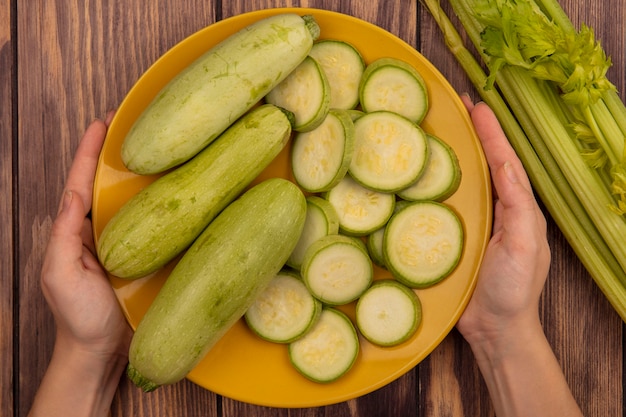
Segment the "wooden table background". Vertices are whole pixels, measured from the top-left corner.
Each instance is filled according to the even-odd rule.
[[[188,35],[220,19],[256,9],[272,7],[316,7],[350,14],[383,27],[421,51],[450,81],[457,92],[475,92],[443,44],[442,38],[426,10],[414,0],[319,0],[305,1],[255,0],[190,0],[186,1],[126,0],[81,1],[75,0],[0,0],[0,219],[2,226],[0,233],[0,416],[26,416],[50,356],[54,338],[54,322],[40,291],[39,278],[42,257],[63,184],[75,147],[88,123],[118,105],[134,82],[158,57]],[[448,416],[493,416],[490,401],[470,349],[455,329],[436,350],[417,367],[393,383],[361,398],[325,407],[289,410],[254,406],[223,398],[186,381],[145,395],[123,378],[112,407],[112,416]],[[552,221],[549,222],[549,237],[553,252],[552,268],[541,303],[541,316],[547,333],[575,395],[586,416],[624,416],[624,326],[581,265]],[[593,27],[615,64],[608,75],[624,97],[625,78],[626,0],[562,0],[562,5],[575,23],[585,22]]]

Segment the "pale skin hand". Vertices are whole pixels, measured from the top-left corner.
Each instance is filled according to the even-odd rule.
[[[90,210],[93,185],[98,158],[112,113],[104,121],[96,120],[88,128],[80,143],[70,170],[57,217],[53,225],[43,265],[41,278],[42,290],[55,319],[57,331],[53,355],[28,416],[108,416],[112,400],[127,362],[128,348],[132,332],[125,319],[107,277],[96,259],[90,221],[86,216]]]
[[[485,255],[474,294],[456,327],[470,344],[489,390],[497,417],[530,416],[583,416],[568,386],[561,369],[545,336],[539,318],[539,299],[547,277],[550,263],[550,251],[546,237],[546,221],[534,197],[529,180],[520,161],[511,147],[491,109],[483,103],[474,105],[468,97],[462,97],[471,117],[484,150],[491,173],[497,199],[495,203],[493,233]]]

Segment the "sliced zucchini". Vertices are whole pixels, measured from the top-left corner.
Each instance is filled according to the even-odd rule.
[[[339,230],[339,221],[338,216],[333,206],[326,200],[318,196],[312,195],[306,198],[307,204],[307,210],[305,224],[299,240],[294,250],[287,261],[287,265],[295,269],[300,269],[306,251],[311,244],[322,237],[333,234],[337,234]]]
[[[312,296],[296,272],[284,270],[277,274],[245,313],[244,318],[249,328],[257,335],[267,341],[278,343],[289,343],[298,339],[311,329],[318,319],[322,310],[322,303]]]
[[[304,282],[313,296],[328,305],[341,305],[349,303],[357,299],[370,285],[373,279],[373,269],[372,262],[362,241],[346,236],[338,234],[325,236],[312,244],[307,251],[303,260],[301,272]]]
[[[347,373],[351,369],[359,354],[359,342],[356,330],[349,318],[342,312],[333,308],[325,307],[319,319],[313,328],[305,335],[289,345],[289,358],[294,367],[305,377],[315,382],[322,383],[328,383],[336,380]]]
[[[295,137],[291,154],[291,160],[294,177],[298,184],[305,190],[313,193],[327,191],[337,184],[345,175],[350,165],[354,147],[354,124],[346,111],[331,109],[322,123],[316,128],[310,131],[298,133]]]
[[[375,282],[360,298],[356,306],[356,324],[362,335],[371,342],[380,346],[395,346],[407,340],[415,334],[421,322],[421,303],[416,293],[411,289],[395,280],[383,279]]]
[[[365,67],[365,63],[359,51],[352,45],[344,41],[327,39],[318,42],[313,45],[310,55],[320,64],[328,78],[331,96],[330,101],[330,107],[340,109],[353,109],[359,104],[359,86]]]
[[[355,109],[349,109],[351,110],[346,110],[346,111],[349,115],[351,118],[353,122],[365,114],[363,111]]]
[[[398,196],[406,200],[414,201],[421,200],[427,200],[442,201],[446,199],[456,192],[460,184],[462,175],[460,165],[455,152],[449,145],[439,138],[433,135],[427,134],[430,151],[430,156],[423,172],[417,182],[405,189],[398,192]]]
[[[307,56],[301,64],[296,67],[290,74],[267,94],[265,98],[267,102],[290,111],[294,114],[295,119],[294,130],[300,132],[312,130],[321,124],[328,113],[330,102],[330,89],[326,75],[320,65],[311,56]]]
[[[393,194],[374,191],[361,185],[355,181],[347,174],[338,184],[325,194],[325,198],[334,206],[339,218],[339,226],[341,231],[345,234],[356,236],[364,236],[378,229],[387,223],[393,212],[395,205],[395,195]]]
[[[371,233],[367,236],[366,245],[370,257],[375,264],[381,267],[384,267],[383,242],[385,230],[384,226]]]
[[[406,62],[395,58],[386,57],[374,61],[368,65],[361,80],[359,93],[361,106],[365,112],[371,112],[381,110],[391,111],[402,115],[418,124],[423,120],[428,110],[429,102],[426,84],[418,71],[412,66]]]
[[[385,265],[399,281],[412,288],[421,288],[431,286],[448,276],[454,269],[460,260],[464,244],[464,232],[460,219],[452,209],[442,203],[429,201],[411,203],[393,215],[386,227],[383,245],[383,250]]]
[[[366,246],[372,260],[375,264],[381,267],[385,268],[383,249],[383,243],[385,230],[386,226],[384,226],[379,229],[369,234],[366,240]],[[407,205],[412,202],[405,200],[398,200],[395,202],[394,213],[397,212]]]
[[[425,132],[417,125],[399,114],[387,111],[376,111],[364,115],[354,122],[355,128],[354,154],[350,165],[349,172],[356,181],[369,188],[383,192],[395,192],[406,188],[417,181],[423,171],[429,156],[428,142]]]

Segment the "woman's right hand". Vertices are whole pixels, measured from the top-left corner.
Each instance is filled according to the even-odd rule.
[[[546,233],[546,221],[533,194],[531,185],[522,164],[509,143],[492,110],[484,102],[474,105],[467,96],[463,98],[481,142],[492,176],[495,198],[493,232],[481,265],[475,290],[469,303],[457,324],[457,328],[470,345],[489,391],[496,415],[502,417],[582,416],[558,362],[546,338],[539,317],[539,299],[547,278],[550,262],[550,253]]]
[[[538,325],[538,302],[550,267],[550,252],[546,235],[546,220],[534,197],[530,183],[522,164],[507,139],[491,109],[484,103],[474,104],[465,96],[464,101],[469,111],[486,156],[494,186],[494,221],[492,235],[483,260],[474,294],[459,322],[457,328],[469,342],[476,337],[483,338],[492,335],[498,336],[522,320],[525,325]]]

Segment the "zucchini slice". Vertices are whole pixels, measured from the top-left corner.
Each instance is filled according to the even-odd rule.
[[[365,67],[365,63],[359,51],[354,46],[347,42],[333,39],[326,39],[318,42],[314,44],[309,54],[319,63],[327,76],[330,87],[330,107],[338,109],[352,109],[358,106],[359,100],[359,86]]]
[[[349,172],[356,181],[369,188],[383,192],[396,192],[405,188],[417,181],[423,171],[429,156],[429,151],[426,133],[417,125],[399,114],[387,111],[376,111],[364,115],[354,122],[355,128],[354,154],[350,165]]]
[[[287,261],[287,265],[298,270],[300,269],[303,261],[305,252],[312,243],[326,235],[337,234],[339,230],[339,221],[338,216],[334,208],[327,200],[315,195],[312,195],[306,198],[307,204],[307,210],[305,223],[303,231],[297,244]]]
[[[381,110],[391,111],[402,115],[417,124],[421,123],[428,111],[429,103],[427,87],[422,77],[416,69],[406,62],[395,58],[386,57],[376,60],[369,64],[364,72],[359,89],[360,100],[361,106],[365,112],[371,112]]]
[[[362,335],[371,342],[380,346],[395,346],[407,340],[415,334],[421,322],[421,303],[416,293],[411,289],[395,280],[389,279],[383,279],[375,282],[360,298],[356,306],[356,324]]]
[[[460,165],[457,157],[453,149],[449,145],[439,138],[427,133],[430,155],[424,171],[416,183],[403,190],[396,193],[399,197],[409,201],[426,200],[443,201],[452,195],[458,188],[460,184],[462,175]]]
[[[330,87],[325,73],[317,61],[308,55],[291,73],[265,96],[266,102],[288,110],[294,114],[295,122],[293,129],[298,132],[313,130],[323,122],[330,108]]]
[[[361,185],[347,174],[336,186],[325,194],[325,198],[334,206],[339,218],[339,226],[341,231],[345,234],[355,236],[365,236],[385,225],[391,216],[395,206],[395,194],[385,193],[372,190]]]
[[[351,118],[353,122],[365,114],[366,113],[361,110],[355,109],[348,109],[350,110],[346,110],[346,111]]]
[[[349,318],[342,312],[333,308],[325,307],[319,319],[313,328],[305,335],[289,345],[289,358],[295,369],[308,379],[320,383],[328,383],[336,380],[345,374],[351,369],[359,354],[359,342],[356,330]]]
[[[383,242],[385,230],[384,226],[368,235],[366,241],[366,246],[369,254],[374,264],[384,268]]]
[[[354,125],[350,116],[346,111],[331,109],[322,123],[316,128],[310,131],[298,133],[295,137],[291,153],[291,161],[294,177],[298,184],[305,190],[313,193],[327,191],[336,185],[345,175],[350,165],[354,147]]]
[[[245,313],[244,318],[249,328],[262,339],[276,343],[289,343],[298,339],[311,329],[318,319],[322,310],[322,303],[311,295],[298,274],[293,271],[283,270],[277,274]]]
[[[421,288],[431,286],[448,276],[454,269],[460,260],[464,244],[464,232],[460,219],[452,209],[441,203],[429,201],[411,203],[393,215],[386,227],[383,245],[383,251],[386,266],[399,281],[412,288]]]
[[[373,279],[373,265],[363,242],[354,238],[338,234],[324,237],[313,243],[306,252],[301,271],[304,282],[313,296],[328,305],[342,305],[352,302],[362,295],[371,284]]]
[[[386,268],[384,259],[383,246],[384,237],[386,225],[371,233],[367,237],[366,242],[366,246],[372,260],[375,264],[383,268]],[[403,200],[398,200],[395,202],[394,213],[397,212],[407,205],[412,203],[411,201]]]

